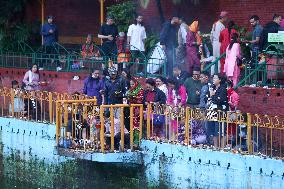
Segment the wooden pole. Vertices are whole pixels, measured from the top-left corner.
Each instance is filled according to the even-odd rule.
[[[104,0],[100,0],[100,20],[101,26],[103,24],[104,20]]]

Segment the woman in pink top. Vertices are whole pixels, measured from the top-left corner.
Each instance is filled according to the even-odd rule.
[[[182,85],[180,85],[178,81],[175,79],[168,79],[167,84],[168,82],[168,91],[167,104],[170,105],[174,114],[178,114],[179,108],[176,107],[187,105],[186,104],[187,95],[186,92],[186,88]],[[178,126],[177,118],[173,117],[170,117],[170,123],[169,132],[170,140],[176,140],[175,134],[177,133],[177,124]]]
[[[226,56],[224,68],[224,72],[226,75],[228,79],[233,81],[233,85],[235,86],[237,85],[240,73],[240,69],[237,64],[237,58],[240,58],[241,56],[241,48],[239,43],[238,42],[238,34],[234,33],[233,33],[231,37],[231,41],[229,46],[227,47],[226,52]]]
[[[36,64],[34,64],[30,70],[26,72],[24,78],[23,77],[23,82],[26,86],[25,85],[24,89],[30,91],[36,90],[39,90],[39,75],[38,68]]]
[[[238,32],[234,29],[233,28],[235,25],[233,21],[231,21],[228,23],[228,27],[221,31],[219,38],[219,42],[221,43],[220,50],[220,55],[221,55],[226,52],[226,50],[228,46],[230,43],[232,34],[235,33],[237,33]],[[220,69],[222,73],[223,73],[225,61],[225,58],[222,58],[220,61],[220,67],[221,65]]]

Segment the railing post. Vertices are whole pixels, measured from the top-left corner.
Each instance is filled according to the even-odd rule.
[[[150,119],[151,110],[151,106],[150,102],[147,106],[147,138],[149,141],[150,137],[150,121],[151,117]]]
[[[60,115],[60,106],[59,102],[56,102],[56,145],[57,147],[59,143],[60,131],[60,118],[61,120]]]
[[[189,145],[189,127],[188,129],[189,125],[190,113],[190,108],[188,107],[186,107],[186,111],[185,124],[185,132],[186,138],[185,136],[186,140],[186,144]]]
[[[124,109],[122,106],[120,109],[121,114],[120,117],[120,121],[121,135],[121,150],[123,153],[124,149]]]
[[[10,92],[11,94],[11,116],[14,117],[14,110],[15,112],[14,107],[15,101],[14,103],[15,93],[13,87]]]
[[[139,146],[142,138],[143,128],[143,105],[140,105],[139,109],[140,107],[140,115],[139,130]]]
[[[110,109],[110,117],[111,125],[109,126],[111,126],[110,130],[111,136],[111,152],[114,152],[114,109],[112,106]]]
[[[250,113],[247,113],[247,139],[248,153],[251,154],[252,152],[252,134],[251,129],[252,125],[251,122],[252,124],[251,115]]]
[[[130,105],[130,149],[133,150],[133,124],[134,114],[133,113],[134,109],[132,105]]]
[[[53,123],[53,99],[52,92],[49,92],[49,96],[48,94],[49,100],[49,115],[50,123]]]
[[[105,152],[104,145],[105,142],[104,137],[104,108],[105,107],[101,106],[100,113],[100,121],[101,125],[100,130],[100,138],[101,148],[101,152],[103,153]]]

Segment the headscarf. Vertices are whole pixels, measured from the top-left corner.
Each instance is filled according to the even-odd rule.
[[[135,79],[132,79],[133,82],[134,80],[134,86],[132,87],[130,87],[128,94],[130,96],[136,96],[142,88],[141,87],[140,82]]]
[[[196,33],[198,30],[198,21],[194,21],[189,27],[189,30],[192,32]]]

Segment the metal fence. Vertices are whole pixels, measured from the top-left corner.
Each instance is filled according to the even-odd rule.
[[[59,71],[66,72],[89,72],[90,70],[95,68],[100,69],[111,66],[115,66],[120,72],[124,68],[128,67],[131,71],[131,74],[136,75],[147,77],[150,76],[161,75],[165,76],[166,72],[166,60],[164,52],[159,45],[152,48],[147,57],[143,52],[139,51],[132,53],[132,51],[125,53],[121,53],[110,56],[107,56],[103,54],[99,48],[93,56],[84,57],[79,53],[75,51],[69,51],[62,46],[59,47],[55,54],[49,53],[44,52],[46,51],[28,52],[14,52],[0,51],[0,67],[29,69],[33,64],[37,64],[40,68],[44,68],[44,70],[48,70],[55,71],[57,67],[63,68]]]
[[[89,97],[79,94],[72,94],[72,95],[65,93],[50,92],[44,91],[29,91],[18,89],[0,88],[0,117],[14,117],[18,119],[50,123],[54,123],[56,116],[56,101],[65,99],[69,100],[74,99],[82,100],[84,99],[88,99]]]

